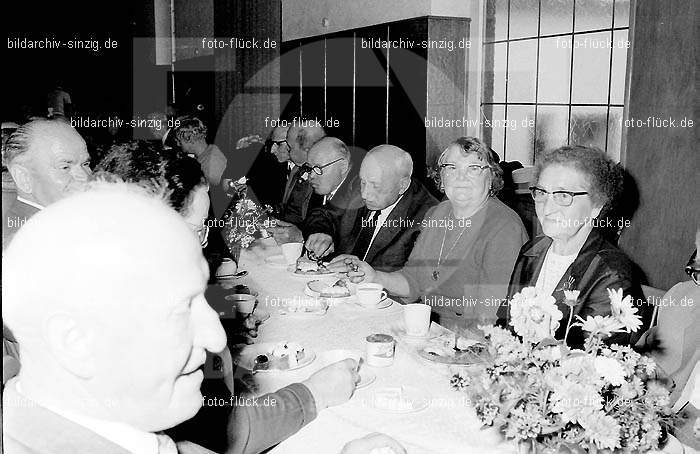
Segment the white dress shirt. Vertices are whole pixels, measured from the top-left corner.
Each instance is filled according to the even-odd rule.
[[[343,177],[343,178],[335,189],[325,196],[324,195],[323,205],[324,205],[333,198],[337,191],[342,185],[346,179],[349,173]]]
[[[405,193],[398,198],[396,202],[386,208],[382,209],[375,221],[375,226],[374,230],[373,235],[368,246],[367,250],[364,255],[363,262],[367,255],[367,254],[371,248],[373,242],[382,227],[389,216],[393,210],[403,197]]]
[[[102,420],[75,414],[75,413],[40,403],[39,404],[60,416],[77,424],[122,447],[133,454],[163,454],[159,452],[159,443],[156,434],[139,430],[123,423]],[[18,394],[23,395],[19,381],[16,386]]]

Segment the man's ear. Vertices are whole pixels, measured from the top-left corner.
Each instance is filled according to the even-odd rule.
[[[8,169],[17,187],[18,191],[23,193],[30,194],[32,193],[32,178],[30,170],[26,166],[22,164],[15,163],[10,165]]]
[[[400,187],[399,194],[401,195],[406,192],[406,191],[410,185],[411,181],[411,176],[407,176],[400,179]]]
[[[76,319],[66,314],[57,314],[50,317],[46,324],[46,337],[51,354],[62,367],[77,377],[87,379],[95,375],[92,349],[93,343],[90,335]]]
[[[597,218],[600,214],[603,208],[603,206],[599,206],[601,207],[594,207],[592,212],[591,217],[593,219]]]

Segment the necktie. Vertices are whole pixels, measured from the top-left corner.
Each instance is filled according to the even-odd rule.
[[[177,446],[173,440],[168,436],[164,434],[156,434],[158,442],[158,454],[178,454]]]
[[[377,210],[375,211],[369,211],[366,217],[363,217],[360,233],[353,249],[352,254],[363,260],[371,243],[371,242],[375,228],[375,223],[377,218],[381,212],[381,210]]]

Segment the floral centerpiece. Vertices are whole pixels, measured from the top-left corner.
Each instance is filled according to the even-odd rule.
[[[237,262],[240,255],[241,248],[248,248],[252,242],[259,238],[268,238],[271,236],[268,230],[271,226],[270,215],[272,208],[268,205],[261,207],[248,197],[245,179],[236,181],[235,196],[223,216],[223,235],[227,246],[233,256],[234,260]]]
[[[480,366],[470,372],[462,371],[452,377],[452,386],[467,393],[482,424],[498,428],[506,437],[533,452],[553,453],[613,452],[636,453],[657,450],[667,427],[672,421],[668,390],[653,378],[656,363],[627,347],[606,344],[602,341],[615,332],[636,330],[642,325],[629,296],[623,297],[622,290],[608,290],[612,307],[611,316],[577,317],[574,324],[570,313],[566,333],[573,326],[580,326],[588,335],[583,350],[570,349],[565,342],[553,340],[553,335],[563,317],[551,295],[539,296],[534,288],[525,288],[511,300],[511,324],[514,332],[496,326],[479,326],[487,338],[487,351]],[[567,305],[574,307],[578,291],[566,291]]]

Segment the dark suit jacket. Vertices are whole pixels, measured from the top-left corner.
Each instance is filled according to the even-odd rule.
[[[21,396],[16,390],[15,381],[9,382],[4,391],[3,402],[3,452],[9,454],[55,454],[78,453],[122,454],[132,454],[126,449],[75,423]],[[178,452],[184,454],[215,454],[200,446],[187,442],[177,443]]]
[[[427,211],[438,202],[418,180],[412,180],[404,195],[386,220],[386,225],[379,230],[367,253],[365,261],[378,271],[390,272],[403,268],[413,248],[415,242],[421,230],[421,223]],[[367,216],[368,210],[363,204],[359,209],[352,209],[345,211],[339,222],[338,233],[337,254],[351,253],[358,239],[362,225],[362,219]],[[354,195],[362,202],[359,191]]]
[[[15,200],[10,209],[4,215],[2,230],[2,236],[3,242],[2,247],[3,251],[6,249],[13,237],[29,218],[41,210],[18,200]]]
[[[595,228],[589,235],[578,255],[561,279],[552,295],[556,299],[558,308],[564,315],[559,328],[555,334],[556,339],[563,339],[570,310],[564,302],[564,289],[579,290],[578,304],[573,309],[574,322],[577,315],[585,319],[590,316],[611,314],[611,307],[607,289],[622,289],[625,296],[631,295],[644,324],[637,333],[619,333],[607,338],[606,342],[632,346],[648,327],[652,310],[646,303],[639,282],[636,278],[632,262],[622,251],[604,239]],[[508,301],[516,293],[528,286],[535,286],[548,249],[552,242],[550,237],[540,236],[523,245],[511,276],[508,292]],[[581,348],[585,339],[584,333],[578,326],[570,329],[567,343],[576,348]],[[501,306],[498,312],[498,317],[501,324],[506,325],[509,317],[509,306]],[[573,278],[573,284],[567,288],[569,278]]]
[[[75,453],[130,454],[124,448],[77,424],[23,397],[16,389],[16,381],[10,381],[4,390],[3,401],[3,430],[4,452],[10,454],[58,454]],[[261,405],[236,406],[228,419],[227,436],[229,440],[226,454],[250,454],[262,452],[292,435],[316,417],[316,404],[310,391],[303,384],[295,383],[270,394],[259,397]],[[177,443],[178,451],[183,454],[214,454],[214,452],[194,443],[183,441]],[[268,405],[263,405],[269,395]]]
[[[290,174],[287,180],[283,196],[280,211],[280,219],[294,224],[301,228],[310,211],[315,207],[320,205],[322,198],[314,194],[313,189],[307,180],[300,180],[300,168],[296,167]]]
[[[339,228],[341,219],[346,211],[359,210],[363,205],[363,201],[358,195],[360,192],[360,182],[357,169],[353,167],[333,196],[333,198],[324,205],[317,206],[310,210],[303,224],[302,231],[305,240],[310,235],[314,233],[324,233],[330,235],[333,239],[335,245],[339,244],[340,232]]]

